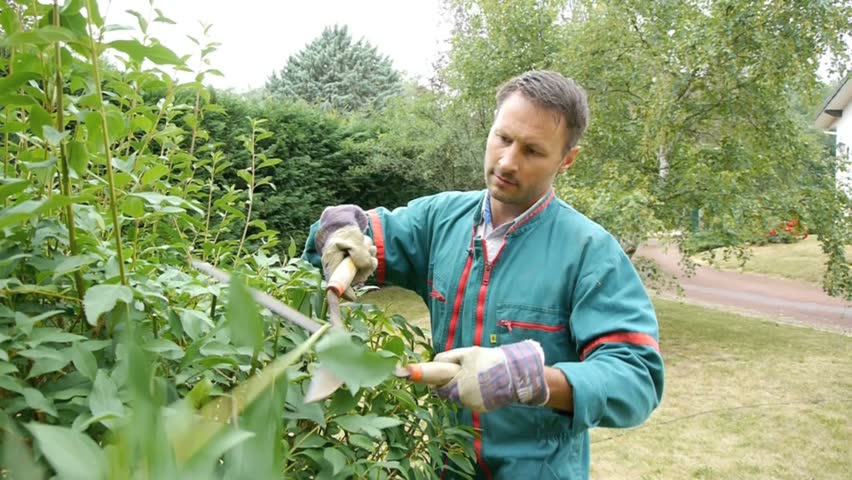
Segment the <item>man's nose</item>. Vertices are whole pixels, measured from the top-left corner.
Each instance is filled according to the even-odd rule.
[[[504,172],[512,172],[517,170],[521,155],[520,147],[515,143],[507,147],[503,152],[500,158],[499,163],[500,170]]]

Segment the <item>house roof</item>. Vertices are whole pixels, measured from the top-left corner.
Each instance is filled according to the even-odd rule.
[[[852,81],[850,81],[850,76],[847,76],[839,86],[826,101],[820,111],[815,120],[815,126],[822,129],[830,129],[841,116],[844,109],[852,100]]]

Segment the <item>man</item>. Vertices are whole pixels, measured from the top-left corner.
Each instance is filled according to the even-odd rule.
[[[429,305],[435,360],[461,364],[460,374],[436,392],[463,405],[459,418],[481,433],[474,442],[478,478],[538,478],[581,479],[589,476],[589,429],[593,427],[627,427],[641,424],[660,402],[663,388],[663,362],[658,350],[658,327],[653,307],[636,271],[614,237],[555,196],[552,185],[556,176],[569,168],[579,152],[578,142],[587,124],[588,108],[584,91],[571,80],[553,72],[533,71],[507,81],[498,91],[496,115],[486,145],[484,168],[487,190],[480,192],[448,192],[415,200],[393,211],[381,208],[368,212],[351,205],[328,208],[311,231],[304,256],[316,264],[321,262],[328,275],[348,254],[359,269],[356,281],[364,281],[375,271],[377,283],[392,283],[417,292]]]

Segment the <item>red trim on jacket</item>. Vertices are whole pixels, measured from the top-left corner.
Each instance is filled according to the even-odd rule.
[[[659,352],[659,346],[657,341],[651,336],[643,333],[633,332],[615,332],[598,337],[586,346],[583,350],[580,356],[580,360],[584,360],[586,356],[599,346],[605,343],[626,343],[634,345],[645,345],[650,347]]]
[[[460,312],[468,279],[472,265],[473,258],[472,255],[468,255],[466,263],[457,288],[451,320],[448,329],[448,334],[444,349],[445,351],[452,349]]]
[[[473,444],[477,462],[482,469],[487,479],[491,480],[492,476],[490,470],[484,461],[481,454],[482,448],[482,434],[480,424],[480,416],[479,412],[472,412],[472,426],[479,434],[478,436],[474,437]]]
[[[516,223],[508,230],[507,234],[512,232],[521,227],[525,223],[543,211],[555,197],[555,193],[552,188],[547,198],[533,211],[528,215]]]
[[[373,233],[373,238],[377,253],[378,264],[376,272],[376,278],[378,283],[381,284],[385,283],[386,268],[385,255],[385,245],[382,227],[378,212],[374,210],[371,210],[367,212],[370,219]]]
[[[497,326],[504,326],[511,332],[513,328],[517,327],[518,328],[548,332],[555,332],[562,331],[567,328],[563,325],[546,325],[538,323],[527,322],[511,320],[504,320],[506,319],[497,321]]]

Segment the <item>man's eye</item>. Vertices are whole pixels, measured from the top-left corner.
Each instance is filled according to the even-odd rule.
[[[503,135],[499,134],[497,135],[501,142],[506,144],[511,143],[511,140],[507,137]]]

